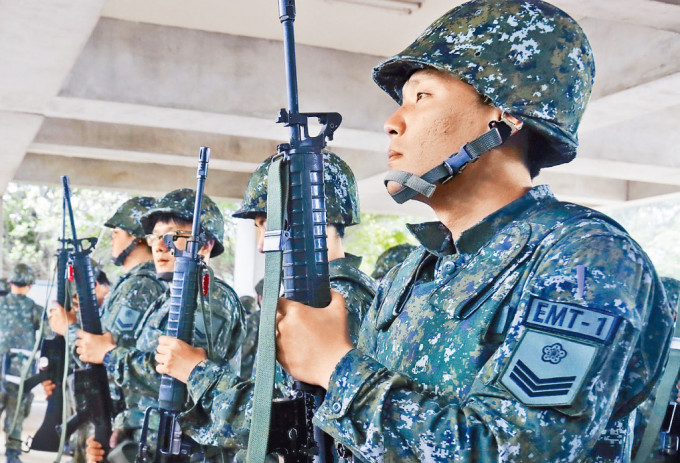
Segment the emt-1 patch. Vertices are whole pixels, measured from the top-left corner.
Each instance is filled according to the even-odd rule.
[[[563,337],[528,329],[514,351],[511,361],[501,379],[501,383],[524,404],[535,406],[557,406],[570,405],[581,386],[590,368],[597,351],[596,346],[567,339]]]

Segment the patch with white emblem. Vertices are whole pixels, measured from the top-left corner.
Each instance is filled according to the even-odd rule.
[[[524,404],[535,406],[557,406],[570,405],[581,386],[589,370],[597,351],[596,346],[529,329],[523,336],[513,354],[512,358],[501,379],[501,383]]]
[[[617,315],[599,310],[573,304],[559,303],[533,297],[529,304],[529,308],[525,324],[543,331],[548,331],[604,343],[610,343],[620,323],[621,317]]]

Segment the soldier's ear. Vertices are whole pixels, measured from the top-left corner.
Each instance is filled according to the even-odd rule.
[[[210,256],[212,250],[215,244],[215,240],[214,239],[210,239],[202,246],[199,252],[201,254],[205,256]]]

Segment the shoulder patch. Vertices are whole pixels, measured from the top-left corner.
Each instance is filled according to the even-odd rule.
[[[514,352],[510,362],[501,378],[501,383],[524,404],[534,406],[569,406],[580,389],[594,359],[598,348],[593,345],[575,341],[566,338],[529,329],[524,335]]]
[[[565,303],[560,303],[536,297],[532,297],[530,301],[525,325],[544,331],[564,334],[602,343],[610,343],[613,338],[620,323],[621,317],[614,314],[596,309]]]

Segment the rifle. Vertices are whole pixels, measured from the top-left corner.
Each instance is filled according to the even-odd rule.
[[[30,390],[42,382],[48,380],[55,384],[55,388],[51,396],[47,398],[47,405],[44,420],[33,437],[30,446],[31,450],[54,452],[59,451],[61,438],[57,428],[64,420],[65,414],[62,385],[67,371],[66,366],[67,348],[64,336],[56,335],[51,339],[43,338],[41,342],[39,366],[40,370],[37,374],[25,380],[24,384],[25,390]],[[70,298],[67,294],[66,287],[70,240],[65,238],[66,218],[66,198],[62,202],[62,232],[60,241],[61,247],[57,251],[56,279],[57,291],[57,302],[66,310],[70,310]]]
[[[166,334],[191,344],[193,339],[194,319],[199,288],[202,283],[203,296],[207,296],[208,282],[201,278],[204,274],[205,265],[198,253],[204,240],[200,234],[200,220],[205,181],[207,177],[210,149],[206,147],[201,147],[197,172],[197,184],[191,235],[187,238],[185,251],[181,251],[176,248],[172,236],[163,237],[168,248],[173,250],[176,259],[174,266],[170,297],[170,304]],[[158,398],[158,407],[151,407],[146,410],[144,422],[138,450],[137,462],[149,462],[150,453],[147,438],[150,416],[155,411],[159,414],[160,420],[158,434],[156,456],[164,463],[188,462],[192,453],[198,449],[197,444],[182,433],[177,417],[183,409],[186,401],[187,389],[185,384],[167,375],[162,375]]]
[[[326,240],[326,215],[322,151],[326,145],[326,139],[330,140],[343,119],[338,113],[299,113],[294,36],[295,0],[279,0],[279,18],[284,30],[284,49],[286,68],[288,109],[280,109],[278,121],[290,128],[290,143],[278,145],[278,156],[282,158],[289,182],[281,190],[289,192],[283,230],[268,231],[265,239],[276,238],[283,253],[283,275],[284,297],[311,306],[320,308],[328,305],[330,301],[329,267]],[[323,400],[325,392],[322,388],[295,382],[293,398],[275,400],[272,404],[271,426],[266,453],[277,452],[285,462],[330,462],[334,459],[331,452],[332,439],[312,424],[313,414]],[[316,118],[322,127],[318,135],[309,137],[308,118]],[[251,446],[258,447],[256,432],[252,427],[249,445],[249,462],[251,457]],[[272,177],[270,173],[269,182],[268,202],[272,201]],[[254,461],[259,461],[260,455],[252,457]]]
[[[82,425],[88,422],[92,423],[94,427],[94,437],[97,442],[101,443],[105,452],[109,451],[108,443],[112,432],[111,417],[112,404],[110,396],[106,368],[102,365],[88,364],[85,368],[74,370],[75,415],[69,419],[66,425],[66,435],[69,436]],[[65,201],[70,221],[72,236],[72,245],[71,260],[76,289],[79,301],[81,326],[84,331],[97,335],[102,335],[95,291],[95,284],[91,261],[89,255],[98,241],[95,237],[78,240],[71,203],[71,192],[68,176],[62,176]]]

